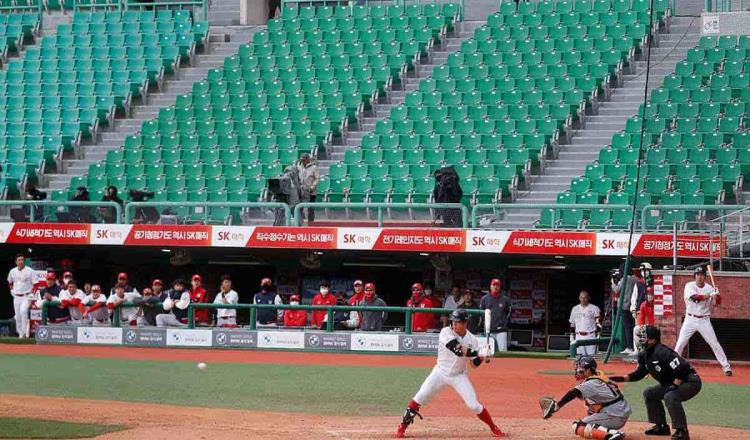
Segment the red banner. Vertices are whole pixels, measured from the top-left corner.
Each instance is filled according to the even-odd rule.
[[[337,228],[333,227],[282,227],[258,226],[254,230],[250,238],[247,243],[247,247],[273,248],[330,249],[336,249],[337,245]]]
[[[573,255],[596,255],[596,242],[597,234],[592,232],[566,232],[532,231],[513,231],[503,249],[503,253],[542,254]]]
[[[15,223],[5,242],[10,243],[56,244],[75,244],[79,245],[83,244],[88,245],[90,241],[90,225],[88,224],[20,223]]]
[[[441,229],[389,229],[382,229],[379,236],[372,249],[375,250],[410,251],[439,252],[463,252],[465,249],[465,230]]]
[[[126,245],[163,246],[186,246],[191,247],[202,246],[211,247],[211,226],[203,225],[133,225],[124,243]]]
[[[719,237],[710,237],[706,235],[681,235],[678,237],[677,252],[677,257],[696,257],[703,258],[711,256],[717,257],[723,255],[723,248],[722,243]],[[673,241],[672,235],[668,234],[651,234],[645,233],[640,235],[640,238],[633,250],[633,256],[668,257],[672,257],[674,252]]]

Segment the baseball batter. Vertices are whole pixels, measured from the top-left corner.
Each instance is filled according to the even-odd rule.
[[[699,267],[694,270],[694,281],[686,284],[684,290],[684,299],[686,306],[686,315],[674,350],[681,355],[691,337],[697,331],[711,348],[717,360],[720,364],[726,376],[732,376],[732,371],[726,355],[717,338],[710,320],[710,315],[714,307],[722,303],[719,291],[706,282],[706,267]]]
[[[572,423],[573,433],[583,438],[589,438],[599,440],[617,440],[625,438],[625,434],[619,430],[625,425],[632,412],[632,409],[615,383],[611,382],[605,375],[597,370],[597,364],[594,358],[587,356],[583,356],[576,361],[574,375],[578,384],[567,392],[558,402],[552,401],[551,405],[544,415],[544,418],[548,418],[569,402],[576,398],[583,399],[587,408],[587,416]]]
[[[447,385],[451,386],[464,401],[468,408],[477,415],[480,420],[487,424],[495,437],[506,437],[499,427],[495,425],[488,411],[478,400],[474,389],[468,377],[467,366],[478,367],[484,362],[488,363],[490,359],[486,354],[490,352],[489,346],[480,348],[480,344],[477,338],[467,330],[468,314],[465,309],[458,309],[451,312],[451,326],[442,329],[439,336],[437,362],[435,366],[405,410],[402,421],[399,425],[395,437],[402,438],[407,428],[414,420],[415,416],[422,417],[418,410],[425,404],[438,392]]]

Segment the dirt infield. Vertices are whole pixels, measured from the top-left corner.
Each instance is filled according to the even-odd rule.
[[[400,413],[386,418],[366,415],[333,417],[312,414],[260,412],[209,408],[185,407],[113,401],[70,399],[21,395],[0,395],[0,415],[19,416],[92,422],[125,424],[131,429],[98,437],[107,440],[138,439],[183,440],[198,439],[301,439],[382,439],[391,437],[400,418]],[[569,370],[570,362],[562,360],[494,359],[489,368],[481,368],[471,375],[481,401],[489,408],[499,425],[515,439],[541,439],[574,438],[570,432],[570,421],[582,415],[580,405],[568,405],[550,421],[536,418],[540,411],[535,397],[545,394],[557,396],[571,385],[571,377],[553,372]],[[344,354],[255,351],[163,349],[112,347],[1,345],[0,352],[5,353],[81,357],[187,361],[278,364],[371,366],[376,367],[431,367],[435,359],[427,356],[387,356]],[[412,439],[489,438],[486,426],[472,416],[455,393],[447,389],[423,409],[424,421],[418,421],[407,433]],[[724,428],[692,426],[690,431],[694,439],[750,439],[748,431]],[[750,384],[750,369],[741,366],[734,378],[724,378],[718,366],[706,366],[699,370],[706,381],[739,384]],[[644,439],[642,423],[629,423],[626,430],[632,439]],[[606,370],[620,373],[632,370],[632,365],[621,363],[607,364]]]

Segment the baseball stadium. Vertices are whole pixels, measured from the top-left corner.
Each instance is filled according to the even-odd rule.
[[[750,439],[750,183],[750,36],[750,0],[0,0],[0,259],[8,273],[0,293],[0,439],[352,439],[706,439]]]

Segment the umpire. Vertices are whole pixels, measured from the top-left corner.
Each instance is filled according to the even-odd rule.
[[[674,440],[690,440],[686,418],[682,402],[689,400],[698,394],[702,387],[701,379],[688,362],[671,349],[660,342],[660,330],[653,326],[646,326],[638,331],[638,365],[636,370],[625,376],[614,376],[609,379],[615,382],[624,382],[639,381],[649,374],[660,384],[645,389],[643,393],[648,415],[648,420],[655,425],[646,431],[645,435],[670,436],[670,429],[666,421],[664,407],[661,401],[665,403],[675,430],[671,437]]]

